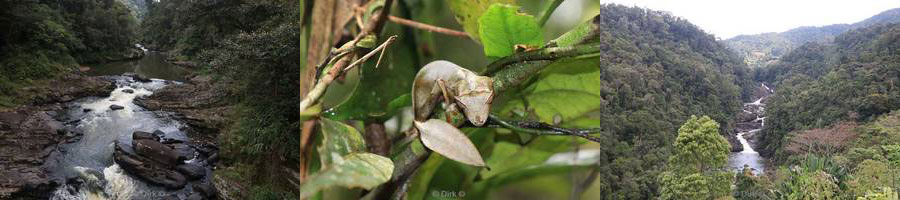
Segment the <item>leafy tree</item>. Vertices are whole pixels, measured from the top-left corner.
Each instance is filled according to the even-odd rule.
[[[674,147],[674,154],[670,156],[666,171],[661,174],[661,199],[713,199],[730,195],[731,191],[731,173],[721,172],[727,163],[727,157],[730,150],[728,143],[725,138],[718,134],[719,125],[707,116],[701,117],[691,116],[679,130]]]

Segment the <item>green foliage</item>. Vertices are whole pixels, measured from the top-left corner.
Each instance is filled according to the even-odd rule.
[[[337,186],[348,188],[353,188],[357,187],[366,189],[370,189],[383,183],[390,179],[393,169],[393,164],[390,159],[375,154],[354,152],[342,157],[338,156],[332,166],[324,168],[310,176],[307,183],[302,185],[300,189],[300,198],[307,198],[326,188]]]
[[[753,175],[750,168],[744,168],[742,173],[738,173],[735,177],[735,187],[733,193],[733,197],[738,200],[769,200],[775,198],[774,194],[771,190],[771,183],[764,177],[758,177]]]
[[[666,170],[660,175],[661,199],[713,199],[729,195],[731,191],[730,184],[732,180],[731,174],[719,171],[727,165],[727,157],[730,150],[728,142],[718,132],[718,123],[706,116],[699,118],[695,116],[691,116],[678,131],[678,136],[675,141],[673,153],[670,157]]]
[[[900,199],[900,198],[897,193],[893,191],[890,187],[882,187],[879,192],[878,190],[872,191],[868,191],[865,195],[865,196],[858,197],[857,200],[896,200]]]
[[[678,131],[678,136],[675,141],[674,152],[669,161],[669,168],[679,172],[703,172],[709,170],[721,168],[727,164],[728,154],[730,151],[729,145],[725,138],[718,133],[719,127],[718,123],[706,116],[702,117],[691,116]]]
[[[514,0],[449,0],[450,8],[455,14],[457,21],[462,24],[463,28],[473,39],[477,40],[481,38],[479,32],[480,28],[479,21],[481,17],[491,5],[498,3],[509,4],[514,4]]]
[[[775,154],[780,151],[791,132],[807,129],[825,127],[844,120],[862,122],[874,120],[879,116],[900,108],[900,66],[896,61],[900,56],[892,51],[900,46],[896,39],[900,37],[900,24],[875,26],[849,31],[836,37],[833,44],[825,47],[810,45],[791,53],[799,58],[783,61],[784,67],[772,68],[776,71],[765,77],[773,77],[778,84],[776,94],[770,99],[767,109],[767,124],[763,131],[761,142],[766,146],[761,152],[765,155],[776,155],[777,161],[784,161],[784,157]]]
[[[820,170],[813,171],[805,170],[791,170],[790,177],[779,185],[779,189],[775,192],[778,199],[786,199],[790,200],[801,199],[839,199],[839,188],[834,182],[832,176],[825,172]]]
[[[134,28],[136,24],[129,10],[117,1],[91,0],[63,0],[59,1],[28,1],[18,2],[6,1],[0,2],[0,99],[3,107],[16,105],[26,101],[17,96],[19,86],[32,84],[31,80],[42,80],[54,77],[60,73],[70,71],[80,63],[103,62],[113,60],[119,60],[132,55],[134,47]]]
[[[867,196],[872,191],[876,191],[883,187],[890,188],[896,188],[900,187],[900,171],[897,166],[893,166],[884,162],[873,160],[866,160],[858,165],[852,177],[849,181],[849,195],[858,197]]]
[[[535,20],[533,16],[517,12],[519,7],[503,4],[495,4],[490,6],[486,12],[479,18],[479,30],[481,42],[484,46],[485,55],[489,57],[495,57],[497,58],[512,55],[516,49],[516,45],[520,45],[533,48],[538,47],[543,44],[543,36],[542,31]]]

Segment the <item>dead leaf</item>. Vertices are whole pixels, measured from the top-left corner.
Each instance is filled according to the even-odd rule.
[[[415,121],[414,124],[419,131],[421,140],[426,147],[448,158],[465,164],[482,167],[485,166],[484,161],[477,149],[467,136],[462,133],[459,129],[442,120],[436,119],[430,119],[424,122]]]

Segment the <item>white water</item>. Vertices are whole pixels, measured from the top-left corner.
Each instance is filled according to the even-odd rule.
[[[753,129],[748,131],[740,132],[736,136],[744,149],[740,152],[735,152],[730,155],[729,160],[729,166],[733,169],[740,172],[746,166],[752,168],[752,171],[755,175],[764,172],[765,168],[764,161],[757,151],[755,151],[746,138],[747,136],[759,133],[762,129]],[[764,110],[765,112],[765,104],[761,102],[768,96],[764,96],[751,103],[746,103],[743,112],[748,113],[757,113],[758,117],[752,122],[757,122],[762,125],[759,127],[764,127],[765,123]],[[771,94],[774,91],[762,83],[761,87]],[[756,109],[754,110],[747,110],[749,109]]]
[[[160,199],[171,193],[161,187],[149,185],[127,174],[116,164],[112,160],[114,141],[131,142],[131,134],[135,131],[148,131],[161,130],[166,133],[166,137],[183,140],[187,137],[179,129],[185,125],[167,118],[161,117],[134,104],[133,100],[138,97],[150,95],[154,91],[166,86],[166,81],[155,79],[149,83],[132,82],[131,78],[119,77],[116,81],[118,87],[107,98],[86,98],[75,101],[67,113],[74,118],[83,118],[77,123],[76,128],[84,133],[79,141],[62,146],[55,169],[50,169],[55,175],[68,178],[75,177],[82,179],[85,183],[78,185],[63,184],[54,191],[51,199],[58,200],[92,200],[115,199]],[[110,105],[119,105],[125,108],[120,110],[110,110]],[[97,177],[85,171],[96,172],[104,177]],[[134,90],[134,93],[125,93],[126,89]],[[101,188],[94,188],[89,184],[94,184]],[[84,109],[92,109],[88,112],[83,112]]]

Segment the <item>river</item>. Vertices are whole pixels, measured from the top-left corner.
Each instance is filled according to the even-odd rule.
[[[135,98],[151,95],[154,91],[172,84],[182,84],[176,80],[182,80],[189,70],[169,64],[163,60],[164,56],[148,51],[148,55],[138,60],[103,64],[91,67],[87,74],[97,76],[107,76],[115,82],[117,88],[107,97],[89,97],[76,100],[67,104],[67,109],[62,113],[67,125],[81,134],[80,139],[60,146],[59,153],[50,158],[55,163],[50,170],[53,176],[60,177],[67,180],[53,192],[51,199],[70,200],[93,199],[161,199],[165,197],[177,196],[175,191],[152,185],[127,173],[113,161],[114,146],[115,140],[131,144],[133,131],[152,132],[158,130],[165,133],[164,137],[187,142],[186,134],[182,131],[186,125],[169,117],[166,113],[147,111],[133,102]],[[150,78],[150,82],[142,82],[128,76],[122,76],[123,73],[134,73]],[[112,110],[112,105],[122,106],[124,109]],[[186,161],[191,162],[196,159]]]
[[[753,147],[748,140],[748,137],[752,137],[760,132],[765,123],[765,104],[762,102],[774,91],[764,84],[761,84],[761,88],[765,90],[765,94],[753,102],[743,104],[742,114],[753,116],[753,118],[745,118],[751,120],[743,122],[737,122],[739,131],[736,136],[743,148],[743,150],[739,152],[732,152],[729,158],[729,167],[739,172],[743,170],[746,166],[752,168],[753,174],[759,174],[764,173],[765,169],[766,161]]]

